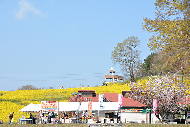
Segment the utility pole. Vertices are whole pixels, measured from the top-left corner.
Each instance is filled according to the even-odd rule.
[[[151,124],[151,109],[149,109],[149,124]]]

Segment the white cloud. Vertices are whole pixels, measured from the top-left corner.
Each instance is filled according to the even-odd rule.
[[[40,11],[41,10],[39,10],[35,8],[34,7],[31,2],[30,4],[29,2],[25,0],[21,0],[19,3],[19,9],[17,13],[16,12],[16,17],[20,19],[24,18],[24,16],[25,18],[28,12],[32,12],[37,15],[42,15]]]

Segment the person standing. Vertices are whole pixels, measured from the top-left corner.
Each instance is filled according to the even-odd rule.
[[[10,113],[9,118],[9,122],[10,120],[9,124],[12,124],[13,122],[13,116],[14,112],[12,113]]]
[[[40,123],[43,124],[43,117],[44,117],[41,109],[40,113],[40,117],[39,120],[40,118]]]
[[[30,112],[30,119],[34,118],[33,117],[33,116]]]
[[[9,118],[9,124],[11,124],[12,117],[12,113],[10,113]]]
[[[51,116],[52,116],[50,111],[49,113],[48,111],[48,123],[51,124]]]
[[[25,116],[23,114],[22,119],[25,119]]]
[[[30,124],[33,124],[33,116],[30,112],[30,119],[32,119],[30,122]]]

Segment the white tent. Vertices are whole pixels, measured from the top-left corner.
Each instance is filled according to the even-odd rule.
[[[119,106],[119,102],[103,102],[103,106],[104,107],[100,108],[100,102],[92,102],[92,110],[118,110]]]
[[[83,103],[77,102],[59,102],[59,111],[77,111],[77,110],[81,111],[88,110],[88,102],[81,102]],[[100,108],[100,103],[98,102],[92,102],[92,110],[113,110],[111,111],[116,110],[118,110],[119,104],[119,102],[103,102],[103,108]],[[31,111],[36,112],[42,110],[41,108],[41,104],[34,104],[32,103],[28,105],[20,110],[22,112],[33,112]]]
[[[59,102],[59,111],[74,111],[79,110],[79,108],[80,102]]]
[[[37,112],[41,110],[41,104],[36,104],[30,103],[30,104],[18,111],[25,112]]]
[[[78,110],[81,111],[88,110],[88,102],[82,102],[80,105],[80,102],[59,102],[59,111],[74,111]],[[101,109],[100,107],[100,103],[98,102],[92,102],[92,110],[112,110],[118,110],[119,104],[119,102],[103,102],[103,108]]]

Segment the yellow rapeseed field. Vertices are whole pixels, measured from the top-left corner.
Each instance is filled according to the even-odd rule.
[[[67,102],[70,98],[74,92],[78,92],[78,90],[91,90],[95,90],[96,94],[108,93],[117,93],[121,94],[122,92],[122,90],[130,90],[130,87],[126,84],[121,85],[121,83],[117,83],[113,84],[111,83],[106,86],[90,87],[85,87],[82,89],[82,87],[75,88],[57,89],[51,89],[31,90],[26,90],[6,91],[0,91],[0,120],[3,120],[3,122],[9,122],[9,114],[13,112],[14,112],[14,122],[17,123],[17,119],[22,117],[24,114],[27,119],[29,116],[30,115],[25,113],[19,112],[19,111],[27,105],[31,103],[36,104],[40,104],[42,100],[43,101],[50,101],[48,100],[54,101]],[[147,78],[142,80],[140,80],[136,82],[145,87],[146,87],[146,83],[147,83],[149,79]],[[190,80],[184,79],[184,81],[187,85],[190,84]],[[187,92],[190,94],[190,91]]]
[[[30,115],[25,113],[19,112],[19,111],[27,105],[31,103],[36,104],[40,104],[42,100],[43,101],[54,100],[62,102],[68,101],[74,92],[78,92],[78,90],[82,90],[82,86],[77,88],[57,89],[51,89],[31,90],[26,90],[6,91],[0,91],[0,120],[3,120],[3,122],[9,122],[9,114],[13,112],[14,112],[14,117],[13,121],[16,123],[17,123],[17,119],[22,117],[24,114],[27,119],[29,116]],[[84,87],[83,90],[95,90],[96,94],[107,93],[105,92],[114,93],[120,93],[121,95],[122,90],[130,90],[130,88],[127,84],[123,85],[119,85],[119,83],[115,84],[109,85],[108,86],[90,87]]]

